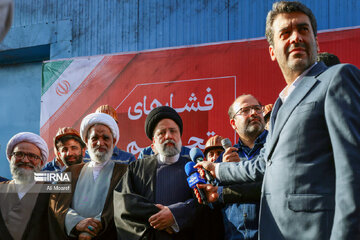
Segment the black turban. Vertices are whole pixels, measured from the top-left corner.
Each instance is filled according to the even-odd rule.
[[[162,120],[163,119],[170,119],[174,121],[179,127],[180,131],[181,136],[182,135],[183,127],[182,119],[181,118],[177,112],[172,108],[168,106],[159,106],[161,107],[154,108],[149,114],[146,119],[145,124],[145,130],[146,134],[151,141],[152,139],[154,130],[158,122]]]

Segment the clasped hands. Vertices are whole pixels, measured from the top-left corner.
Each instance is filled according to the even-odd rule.
[[[163,230],[170,234],[172,234],[175,232],[174,231],[171,227],[175,222],[174,218],[169,208],[166,206],[160,204],[156,204],[154,205],[160,209],[160,211],[150,217],[149,220],[150,226],[157,230]]]

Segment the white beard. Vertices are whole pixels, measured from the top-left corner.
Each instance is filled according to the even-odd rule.
[[[40,165],[34,167],[34,169],[26,169],[16,166],[14,160],[11,160],[10,165],[10,169],[13,179],[22,184],[29,184],[34,182],[34,172],[40,172],[41,168],[40,169]]]
[[[113,143],[110,148],[107,152],[99,152],[97,149],[90,146],[89,148],[88,146],[88,151],[91,161],[93,161],[97,163],[101,163],[106,162],[106,161],[111,159],[113,152]]]

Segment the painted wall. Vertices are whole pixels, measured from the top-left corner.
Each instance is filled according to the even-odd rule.
[[[17,133],[23,131],[27,131],[39,133],[40,128],[39,124],[40,108],[41,86],[40,78],[41,80],[41,62],[36,62],[34,63],[28,63],[3,66],[0,67],[0,81],[1,85],[0,92],[0,104],[1,102],[0,120],[0,176],[9,178],[10,174],[9,165],[7,161],[5,152],[7,143],[10,138]]]
[[[4,149],[10,134],[25,130],[39,132],[41,68],[40,61],[44,60],[103,54],[197,44],[240,39],[256,38],[264,36],[265,20],[266,15],[272,4],[273,0],[101,0],[14,0],[14,18],[12,28],[0,46],[0,76],[1,92],[8,94],[6,98],[2,98],[2,105],[11,107],[3,107],[1,122],[2,130],[0,140],[0,166],[5,160]],[[301,0],[312,9],[318,21],[319,30],[353,26],[360,26],[360,0]],[[31,105],[25,96],[20,97],[16,95],[15,87],[19,93],[27,91],[31,100]],[[31,120],[25,117],[14,118],[13,113],[14,109],[26,116],[31,116]],[[31,66],[33,74],[29,74],[29,62],[35,62]],[[9,93],[14,93],[15,98]]]

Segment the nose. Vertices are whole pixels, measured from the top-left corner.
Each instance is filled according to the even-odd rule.
[[[103,140],[99,138],[96,144],[98,146],[103,146],[104,145],[104,141]]]
[[[165,135],[165,139],[172,139],[172,134],[170,130],[167,130]]]
[[[72,155],[72,150],[69,149],[69,150],[65,152],[65,156],[69,156]]]
[[[249,113],[250,116],[254,115],[258,115],[257,111],[255,109],[251,108],[250,109],[250,115]]]
[[[297,30],[293,30],[295,31],[292,31],[291,37],[290,39],[291,43],[296,43],[303,42],[302,36]]]
[[[29,158],[28,160],[28,155],[25,155],[23,159],[22,158],[22,162],[30,162]],[[25,161],[25,159],[26,159],[26,160]]]

